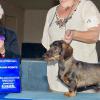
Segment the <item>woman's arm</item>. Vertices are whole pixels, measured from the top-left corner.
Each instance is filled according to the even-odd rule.
[[[67,30],[65,34],[64,39],[67,43],[69,43],[73,40],[74,40],[86,43],[95,43],[99,40],[100,34],[100,25],[96,26],[98,27],[93,27],[89,29],[87,30],[89,31],[83,31],[71,30]]]
[[[89,31],[72,31],[72,39],[75,40],[87,43],[96,43],[99,39],[100,29],[100,25],[96,26],[98,27],[94,27],[87,30]]]

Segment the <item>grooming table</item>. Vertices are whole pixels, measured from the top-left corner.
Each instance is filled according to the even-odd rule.
[[[22,89],[21,93],[17,93],[1,94],[0,96],[0,100],[22,100],[26,99],[27,100],[100,100],[100,94],[98,93],[78,93],[77,96],[73,97],[67,97],[62,94],[64,93],[56,92],[51,92],[47,89],[49,88],[47,80],[46,71],[47,67],[47,63],[43,60],[26,59],[22,59],[21,64],[21,81]]]

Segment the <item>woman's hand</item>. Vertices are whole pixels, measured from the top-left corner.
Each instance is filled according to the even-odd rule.
[[[71,43],[73,35],[72,30],[67,30],[65,33],[64,37],[64,41],[69,44]]]

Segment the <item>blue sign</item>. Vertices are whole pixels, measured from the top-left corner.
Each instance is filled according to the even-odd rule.
[[[20,92],[20,68],[19,67],[20,63],[18,59],[0,59],[0,93],[7,93],[16,92]]]

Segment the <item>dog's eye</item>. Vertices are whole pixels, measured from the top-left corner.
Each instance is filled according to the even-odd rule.
[[[58,52],[59,50],[59,48],[58,47],[54,47],[55,52]]]

